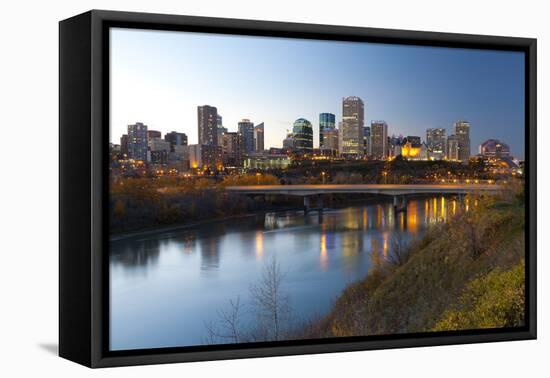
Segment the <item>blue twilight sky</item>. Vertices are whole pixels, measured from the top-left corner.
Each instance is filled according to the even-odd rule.
[[[297,118],[303,117],[311,121],[314,127],[314,145],[318,146],[319,112],[334,112],[338,123],[341,118],[343,96],[360,96],[365,104],[365,122],[384,119],[388,124],[388,134],[418,135],[425,139],[426,128],[443,127],[451,135],[453,121],[465,119],[471,122],[472,153],[477,153],[479,143],[489,138],[497,138],[509,144],[515,157],[524,158],[524,54],[519,52],[510,52],[308,40],[123,29],[111,29],[111,141],[118,144],[120,135],[126,133],[128,124],[143,122],[151,129],[167,132],[174,130],[187,133],[190,144],[197,143],[197,106],[206,104],[216,106],[225,126],[231,131],[236,131],[239,119],[249,118],[255,123],[265,122],[265,147],[280,147],[288,129]]]

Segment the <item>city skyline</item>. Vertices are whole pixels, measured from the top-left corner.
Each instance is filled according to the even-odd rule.
[[[444,128],[451,134],[453,123],[465,118],[473,125],[471,139],[473,149],[485,140],[493,138],[507,141],[515,157],[523,158],[524,126],[523,56],[519,53],[341,42],[296,40],[277,38],[223,36],[192,33],[116,30],[112,31],[111,142],[117,143],[129,124],[141,122],[164,134],[173,131],[186,133],[190,144],[197,142],[197,106],[208,104],[217,108],[218,115],[223,116],[223,127],[235,132],[241,119],[248,118],[255,124],[265,123],[265,148],[282,146],[282,141],[297,119],[304,118],[313,123],[314,147],[319,147],[319,113],[334,113],[337,124],[342,121],[342,97],[359,96],[364,102],[364,125],[369,126],[373,120],[385,120],[388,125],[388,135],[416,135],[424,137],[427,128]],[[205,65],[203,60],[215,52],[221,57],[229,57],[235,47],[246,48],[255,57],[240,65],[224,58]],[[324,61],[305,64],[301,61],[281,62],[281,58],[291,56],[293,51],[302,51],[305,55],[318,58],[325,55]],[[174,52],[174,43],[190,56],[202,59],[183,59],[179,52],[168,53],[168,46]],[[335,58],[347,52],[350,58],[336,63]],[[285,81],[276,80],[284,74],[289,78]],[[322,83],[330,90],[321,90]],[[269,78],[262,76],[266,72],[270,72]],[[192,51],[204,53],[192,55]],[[139,56],[148,58],[135,60]]]

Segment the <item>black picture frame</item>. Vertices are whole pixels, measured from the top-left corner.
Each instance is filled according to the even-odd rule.
[[[59,23],[59,186],[60,219],[59,230],[59,356],[90,367],[102,367],[304,354],[394,348],[536,339],[536,114],[536,39],[396,30],[184,16],[92,10]],[[113,352],[108,351],[108,239],[107,197],[108,193],[107,167],[109,122],[108,29],[113,26],[131,28],[330,40],[481,49],[521,51],[525,53],[525,95],[526,209],[526,326],[521,328],[481,330],[273,342],[216,346],[205,346]]]

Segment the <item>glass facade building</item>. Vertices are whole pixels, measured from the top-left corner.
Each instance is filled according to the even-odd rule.
[[[342,144],[340,148],[343,155],[351,157],[359,157],[363,155],[364,147],[363,148],[364,104],[361,98],[355,96],[343,97],[343,107],[342,112],[343,116],[342,121]]]
[[[247,119],[242,119],[238,124],[238,131],[242,139],[243,149],[243,154],[249,154],[253,153],[255,149],[254,130],[254,123]]]
[[[319,147],[321,148],[325,147],[325,143],[324,141],[326,132],[334,129],[335,127],[335,115],[331,113],[320,113],[319,118]]]
[[[303,118],[299,118],[293,123],[293,129],[294,151],[306,153],[311,153],[313,150],[313,131],[312,124],[308,120]]]
[[[148,143],[148,127],[142,123],[138,122],[132,125],[128,125],[128,157],[131,159],[143,161],[147,161]]]

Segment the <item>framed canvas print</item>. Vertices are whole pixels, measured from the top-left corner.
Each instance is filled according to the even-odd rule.
[[[535,157],[536,109],[536,40],[531,39],[103,11],[94,10],[60,22],[60,356],[91,367],[144,364],[528,339],[536,338]]]

